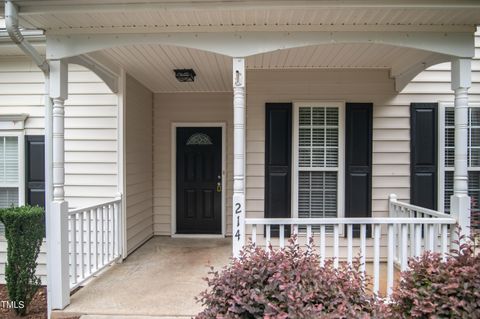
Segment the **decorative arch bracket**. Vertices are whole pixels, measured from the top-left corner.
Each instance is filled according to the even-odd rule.
[[[109,88],[113,93],[118,93],[119,89],[118,85],[119,71],[116,66],[111,65],[111,63],[102,60],[102,58],[97,55],[93,54],[83,54],[64,59],[67,63],[80,65],[85,67],[96,74]]]

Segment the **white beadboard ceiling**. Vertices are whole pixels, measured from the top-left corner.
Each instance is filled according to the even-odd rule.
[[[194,49],[172,46],[144,44],[112,48],[101,52],[115,63],[122,66],[125,70],[154,92],[230,92],[232,88],[232,67],[231,58],[221,55]],[[249,57],[246,64],[248,69],[301,69],[324,68],[390,69],[394,73],[400,73],[412,65],[429,57],[431,53],[422,51],[379,44],[331,44],[282,50]],[[180,83],[175,79],[173,70],[179,68],[193,68],[198,76],[193,83]]]
[[[64,0],[17,0],[22,24],[27,27],[44,29],[48,32],[108,32],[146,28],[151,28],[156,31],[201,30],[236,29],[234,30],[280,29],[304,27],[311,28],[327,28],[331,26],[349,26],[353,28],[372,26],[379,29],[400,26],[416,30],[420,27],[449,27],[474,26],[480,22],[480,0],[459,0],[455,1],[437,0],[386,0],[300,1],[251,1],[240,0],[218,1],[207,0],[199,1],[124,1],[102,0],[97,1],[87,0],[80,1]]]

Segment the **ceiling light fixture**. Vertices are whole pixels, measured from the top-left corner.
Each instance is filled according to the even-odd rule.
[[[196,74],[193,69],[176,69],[174,70],[176,79],[180,82],[194,82],[194,81]]]

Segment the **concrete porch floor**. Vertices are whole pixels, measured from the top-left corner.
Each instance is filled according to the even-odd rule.
[[[63,312],[94,315],[111,315],[116,318],[120,315],[189,317],[194,315],[201,311],[201,305],[195,302],[194,298],[207,287],[203,278],[207,276],[209,270],[208,265],[220,268],[228,263],[231,252],[231,239],[220,239],[153,237],[125,260],[122,264],[117,264],[71,296],[71,303]]]
[[[87,285],[72,295],[71,303],[63,312],[56,313],[55,317],[60,318],[66,315],[81,314],[83,319],[129,318],[134,319],[147,318],[190,318],[201,311],[201,305],[195,302],[195,298],[199,293],[207,288],[206,283],[201,279],[208,275],[209,265],[219,269],[228,264],[231,253],[231,239],[220,239],[153,237],[125,260],[122,264],[117,264],[93,280]],[[380,292],[384,293],[386,289],[386,263],[380,263]],[[372,263],[367,263],[366,268],[368,274],[372,274]]]

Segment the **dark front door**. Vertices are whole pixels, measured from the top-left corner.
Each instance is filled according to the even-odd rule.
[[[221,219],[222,165],[222,135],[221,128],[211,127],[183,127],[177,129],[177,155],[176,171],[177,177],[176,200],[177,234],[221,234]]]

